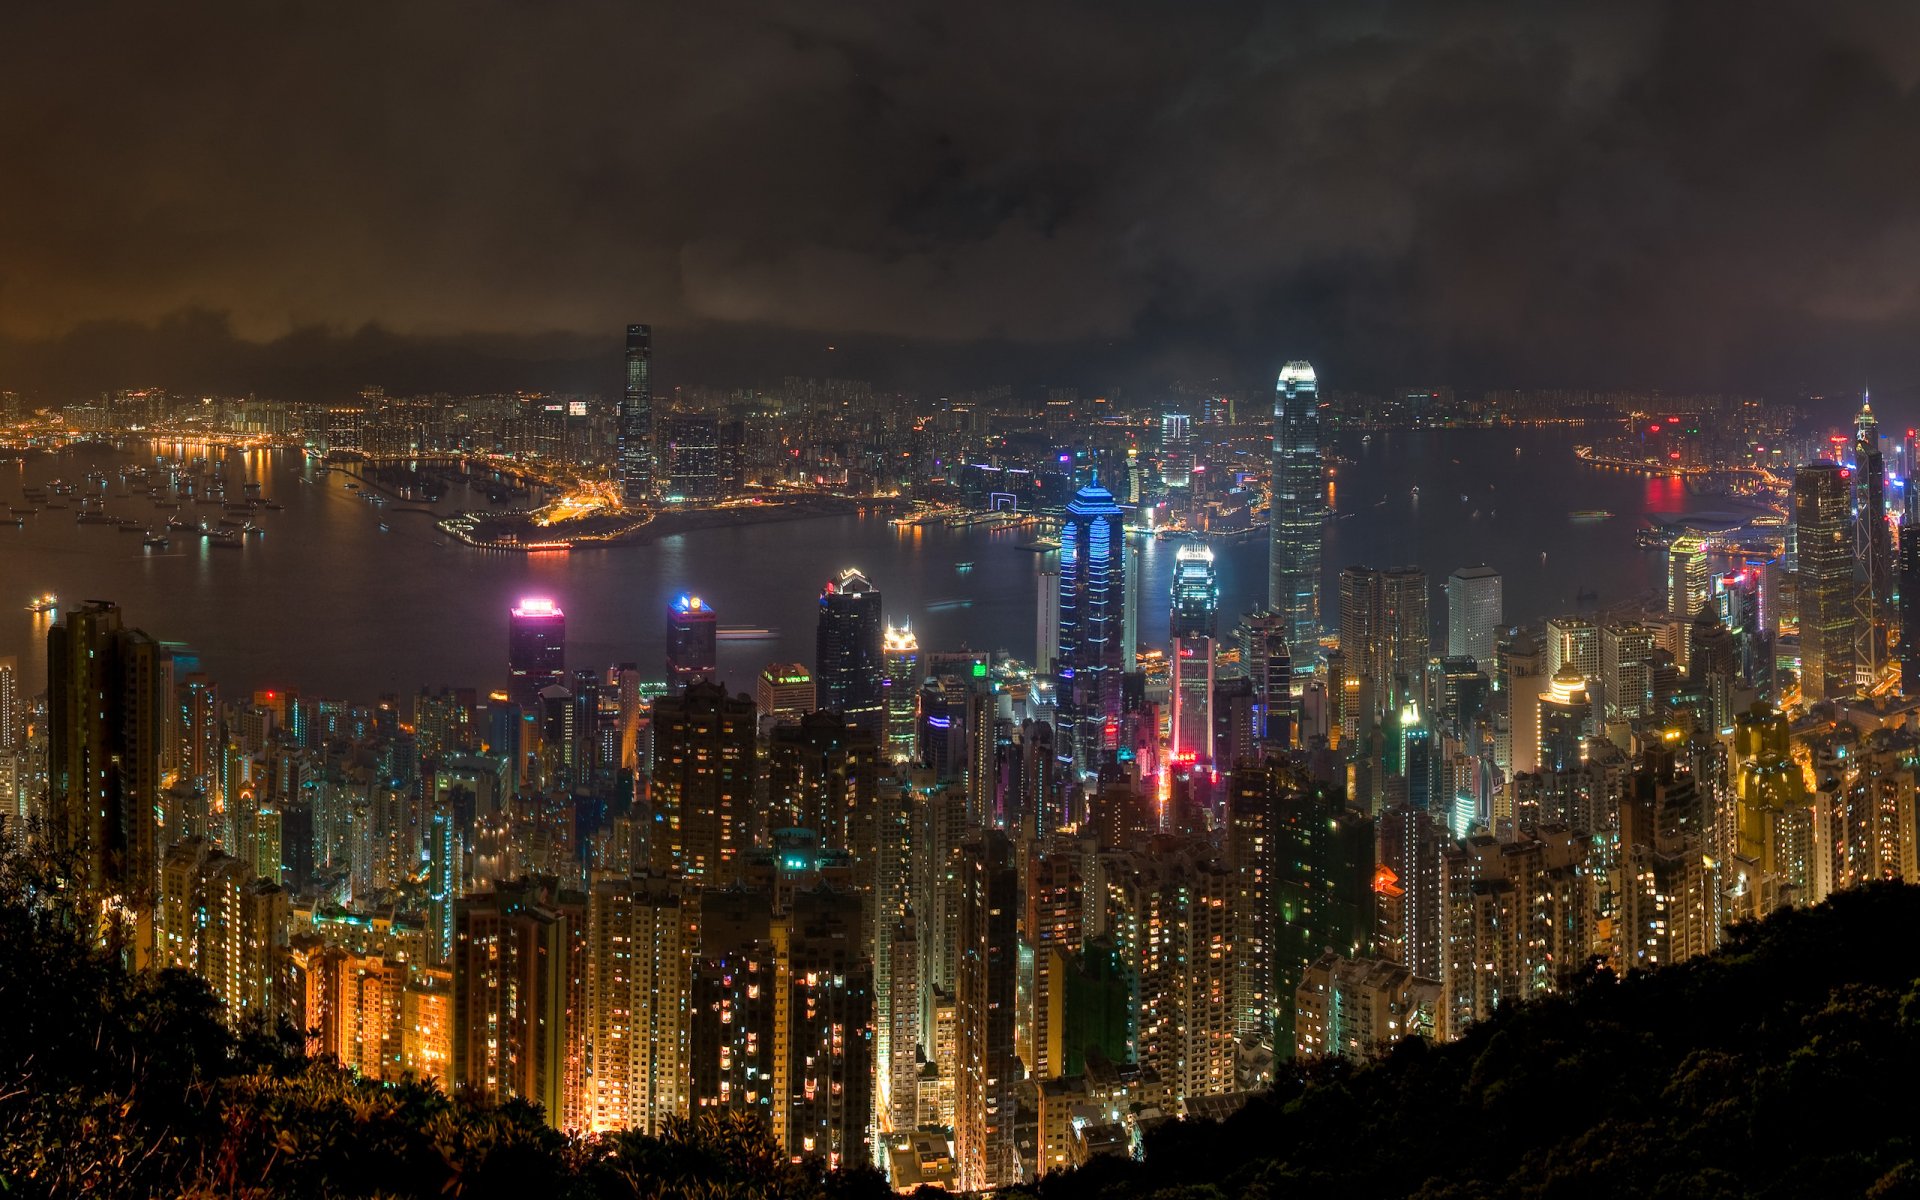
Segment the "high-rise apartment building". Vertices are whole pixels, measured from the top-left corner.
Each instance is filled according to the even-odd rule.
[[[1018,875],[1009,839],[999,830],[987,830],[960,847],[955,1004],[956,1047],[953,1061],[955,1150],[962,1189],[981,1190],[1019,1182],[1019,1155],[1015,1139],[1020,1064],[1015,1052],[1019,904]]]
[[[657,698],[652,705],[651,820],[649,837],[652,869],[663,874],[683,874],[706,886],[724,886],[739,879],[751,841],[751,814],[757,767],[755,702],[744,694],[729,696],[718,683],[697,682],[677,693]]]
[[[103,939],[143,964],[153,943],[152,912],[162,847],[159,824],[171,683],[164,649],[143,632],[125,627],[121,611],[110,602],[92,602],[67,612],[48,632],[48,822],[55,849],[64,855],[88,919],[98,921]],[[131,923],[131,943],[123,940]]]
[[[590,1132],[608,1133],[626,1129],[658,1134],[668,1120],[689,1112],[692,959],[698,937],[697,922],[682,879],[642,875],[597,882],[587,896],[585,1039],[592,1067],[587,1105]]]
[[[820,597],[817,629],[815,679],[818,708],[839,713],[850,723],[861,727],[877,740],[885,737],[887,716],[885,688],[884,625],[881,593],[857,569],[848,569],[827,584]]]
[[[1326,482],[1322,457],[1318,383],[1314,368],[1305,361],[1288,362],[1278,376],[1273,413],[1269,547],[1269,609],[1286,617],[1289,645],[1305,663],[1319,639],[1321,613],[1319,601],[1322,543],[1326,518]]]

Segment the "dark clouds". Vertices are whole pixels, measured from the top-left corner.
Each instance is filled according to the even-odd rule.
[[[1920,369],[1912,332],[1920,307],[1920,11],[1907,4],[1752,3],[1072,4],[457,2],[155,4],[80,1],[0,7],[0,385],[83,388],[158,378],[176,385],[327,389],[351,380],[604,386],[587,366],[625,320],[652,319],[686,366],[747,379],[848,366],[924,383],[1008,380],[1140,385],[1174,373],[1252,375],[1299,353],[1364,386],[1416,379],[1749,386],[1869,377],[1907,383]]]

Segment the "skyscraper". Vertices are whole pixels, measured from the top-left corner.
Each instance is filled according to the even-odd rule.
[[[143,964],[152,944],[152,912],[161,846],[156,812],[160,809],[167,698],[165,653],[158,643],[141,631],[125,628],[121,611],[110,602],[92,602],[66,613],[62,622],[48,629],[49,825],[55,847],[71,858],[66,865],[90,915],[100,919],[111,946],[119,934],[118,917],[133,919],[135,959]]]
[[[541,692],[548,687],[565,685],[565,615],[556,602],[548,598],[523,598],[510,612],[508,659],[509,695],[526,712],[539,712]]]
[[[690,1074],[689,1051],[691,970],[698,927],[683,905],[684,887],[682,880],[645,875],[597,882],[588,896],[585,948],[586,1012],[572,1017],[586,1022],[586,1037],[593,1064],[587,1108],[592,1133],[609,1133],[625,1129],[657,1134],[669,1118],[688,1114]]]
[[[1292,746],[1296,706],[1293,693],[1291,651],[1287,638],[1287,622],[1283,615],[1262,610],[1246,615],[1238,631],[1242,663],[1252,690],[1256,716],[1253,735],[1265,749],[1283,753]],[[1226,750],[1216,744],[1216,758],[1230,766]],[[1220,718],[1216,714],[1216,729],[1220,728]]]
[[[1901,695],[1909,697],[1920,696],[1920,482],[1910,477],[1903,482],[1903,513],[1899,536],[1899,575]]]
[[[956,993],[955,1148],[962,1188],[975,1191],[1017,1182],[1019,1161],[1015,1127],[1018,1086],[1015,1034],[1019,899],[1017,871],[1007,835],[991,828],[964,845],[961,854]]]
[[[670,686],[680,687],[701,678],[715,679],[717,670],[717,627],[715,610],[698,596],[681,595],[669,607],[667,621],[667,678]]]
[[[1185,544],[1178,549],[1171,588],[1170,625],[1172,673],[1172,758],[1177,763],[1190,759],[1203,764],[1212,762],[1214,647],[1217,628],[1218,590],[1212,550],[1204,545]]]
[[[1419,694],[1430,652],[1426,572],[1415,566],[1381,569],[1353,565],[1341,573],[1341,645],[1348,677],[1360,679],[1362,693],[1370,698],[1361,722],[1396,711],[1407,697]]]
[[[1317,380],[1312,365],[1302,360],[1287,363],[1278,376],[1274,408],[1269,545],[1269,608],[1287,618],[1289,645],[1303,662],[1309,661],[1320,632],[1319,586],[1325,506],[1325,479],[1320,447],[1320,425]]]
[[[681,693],[660,697],[653,705],[651,865],[656,872],[692,876],[704,886],[724,886],[739,879],[750,842],[750,814],[757,771],[755,705],[747,695],[729,696],[720,684],[701,681],[688,685]]]
[[[1696,534],[1685,534],[1673,540],[1668,551],[1668,579],[1667,583],[1668,615],[1683,620],[1690,620],[1708,600],[1710,595],[1710,577],[1705,540]]]
[[[859,725],[879,741],[886,733],[884,630],[881,593],[857,570],[849,568],[827,584],[819,599],[815,680],[819,708],[840,713],[849,723]]]
[[[651,328],[643,323],[626,327],[625,382],[619,417],[618,442],[618,469],[622,503],[631,507],[650,503],[654,488],[654,433],[650,376]]]
[[[1854,555],[1849,471],[1832,462],[1818,461],[1797,468],[1793,488],[1793,520],[1797,550],[1802,699],[1808,702],[1843,694],[1852,689],[1855,681],[1854,629],[1857,616],[1854,577]]]
[[[1894,567],[1885,498],[1886,476],[1877,423],[1868,398],[1864,397],[1856,425],[1854,484],[1855,552],[1864,584],[1859,593],[1860,618],[1856,627],[1856,669],[1860,682],[1869,687],[1877,681],[1878,671],[1886,656],[1893,598]]]
[[[1104,755],[1118,749],[1123,696],[1126,559],[1122,509],[1097,479],[1080,489],[1071,503],[1060,536],[1059,642],[1056,663],[1059,740],[1058,753],[1084,775],[1093,774]]]
[[[906,762],[914,758],[915,728],[918,695],[924,674],[919,665],[919,645],[909,624],[898,626],[887,625],[883,641],[885,668],[883,683],[887,713],[885,742],[888,756],[893,762]]]
[[[1503,584],[1501,575],[1489,565],[1461,567],[1450,576],[1445,586],[1448,610],[1447,656],[1468,657],[1490,670],[1493,665],[1497,639],[1503,619]]]

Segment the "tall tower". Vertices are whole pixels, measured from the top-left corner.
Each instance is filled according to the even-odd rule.
[[[1875,683],[1887,652],[1892,615],[1894,566],[1885,497],[1886,476],[1877,423],[1866,396],[1856,422],[1854,486],[1855,552],[1863,584],[1858,597],[1859,619],[1856,628],[1856,672],[1860,683],[1867,688]]]
[[[1289,642],[1298,657],[1309,662],[1320,633],[1319,587],[1325,507],[1325,478],[1321,454],[1318,388],[1314,368],[1304,360],[1287,363],[1280,373],[1276,389],[1272,447],[1268,608],[1287,618]]]
[[[1056,693],[1059,707],[1059,754],[1085,776],[1096,771],[1104,755],[1118,749],[1123,696],[1126,560],[1122,510],[1097,478],[1076,493],[1061,532],[1058,648]]]
[[[918,696],[924,673],[919,666],[919,645],[909,623],[896,627],[889,624],[885,630],[883,641],[885,672],[883,682],[886,700],[886,746],[888,758],[895,762],[911,761],[914,756],[915,730]]]
[[[1920,696],[1920,482],[1909,476],[1903,481],[1902,516],[1899,537],[1899,575],[1901,694],[1908,697]]]
[[[1212,762],[1214,649],[1217,626],[1218,590],[1212,550],[1202,545],[1185,544],[1178,550],[1173,578],[1170,617],[1172,673],[1172,728],[1171,755],[1176,764],[1185,759],[1204,764]]]
[[[116,943],[120,915],[133,918],[136,961],[142,965],[152,944],[151,920],[158,875],[161,831],[155,816],[160,806],[167,695],[165,652],[148,634],[124,627],[121,611],[110,602],[92,602],[70,612],[48,631],[49,825],[55,848],[71,857],[66,867],[90,914],[98,914],[109,945]]]
[[[955,1150],[963,1190],[983,1190],[1017,1182],[1019,1157],[1014,1136],[1018,1087],[1015,1033],[1019,903],[1018,878],[1010,841],[1002,831],[989,829],[963,846],[961,854],[956,993]]]
[[[650,503],[654,490],[654,427],[650,373],[651,351],[651,327],[643,323],[626,326],[625,377],[618,427],[618,469],[622,503],[631,507]]]
[[[699,679],[715,679],[717,672],[717,627],[715,610],[698,596],[681,595],[669,607],[667,622],[667,678],[670,686],[680,687]]]
[[[585,945],[586,1012],[571,1019],[584,1019],[593,1064],[587,1112],[591,1132],[608,1133],[626,1129],[658,1134],[669,1118],[687,1115],[689,1108],[690,991],[697,926],[683,906],[685,885],[682,880],[645,875],[597,882],[588,897]]]
[[[548,598],[524,598],[510,610],[508,660],[511,698],[526,712],[538,712],[541,692],[548,687],[565,684],[565,615],[556,602]]]
[[[679,694],[660,697],[653,706],[651,866],[658,872],[691,876],[704,886],[723,886],[740,880],[750,842],[750,815],[757,772],[755,704],[746,694],[730,697],[718,683],[696,682]]]
[[[884,624],[881,593],[856,569],[849,568],[827,584],[819,599],[815,674],[819,708],[840,713],[850,723],[862,727],[878,741],[885,736],[886,717],[884,681]]]
[[[1855,567],[1849,472],[1833,462],[1818,461],[1797,468],[1793,488],[1793,522],[1798,555],[1798,587],[1801,654],[1801,695],[1808,703],[1850,691],[1855,681]]]
[[[1458,568],[1449,578],[1445,586],[1448,614],[1447,655],[1454,657],[1469,657],[1485,668],[1493,667],[1498,634],[1503,618],[1503,584],[1501,575],[1489,565]]]

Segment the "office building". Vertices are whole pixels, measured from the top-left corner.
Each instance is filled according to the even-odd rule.
[[[769,663],[757,680],[755,700],[761,721],[770,726],[796,723],[804,714],[817,710],[815,679],[803,663]]]
[[[1095,481],[1080,489],[1070,504],[1060,535],[1059,643],[1056,661],[1058,720],[1057,752],[1083,776],[1091,775],[1120,745],[1123,698],[1126,559],[1123,513],[1110,492]]]
[[[710,502],[721,497],[720,423],[714,415],[706,413],[674,413],[666,419],[661,458],[666,471],[666,488],[669,500]]]
[[[841,714],[849,723],[859,725],[877,740],[885,737],[887,716],[885,689],[884,628],[881,593],[856,569],[848,569],[827,584],[819,599],[815,664],[816,707]]]
[[[884,675],[883,682],[886,711],[885,743],[888,757],[893,762],[908,762],[914,757],[918,695],[923,681],[918,641],[908,623],[895,628],[890,623],[886,628],[883,640]]]
[[[634,324],[626,327],[624,386],[618,420],[617,470],[622,502],[631,508],[651,503],[654,491],[654,428],[650,371],[652,346],[650,325]]]
[[[1218,589],[1212,552],[1208,547],[1186,544],[1177,551],[1173,577],[1170,609],[1172,721],[1170,752],[1173,763],[1212,763],[1213,700],[1218,600]]]
[[[1855,631],[1857,619],[1851,490],[1848,470],[1834,463],[1822,461],[1798,467],[1793,483],[1792,514],[1798,561],[1797,573],[1801,661],[1800,693],[1807,703],[1852,692],[1856,680]]]
[[[1322,457],[1318,384],[1313,367],[1305,361],[1288,362],[1278,376],[1273,415],[1269,549],[1268,609],[1286,618],[1289,644],[1305,663],[1319,640],[1321,552],[1326,516],[1325,475]]]
[[[713,608],[696,595],[681,595],[669,605],[667,620],[667,681],[670,687],[682,687],[698,679],[717,680],[717,617]]]
[[[1421,694],[1430,651],[1426,572],[1416,567],[1381,569],[1352,565],[1341,572],[1341,646],[1347,678],[1359,680],[1364,710],[1358,715],[1361,730],[1400,708],[1408,698]]]
[[[509,697],[526,712],[541,712],[540,694],[547,688],[566,685],[565,656],[565,615],[556,602],[548,598],[530,597],[523,599],[510,610],[508,658]]]
[[[1445,585],[1448,625],[1447,656],[1472,658],[1484,667],[1491,668],[1494,662],[1496,645],[1503,625],[1503,577],[1489,565],[1461,567],[1449,577]]]
[[[1242,666],[1252,694],[1253,706],[1251,740],[1230,750],[1216,746],[1215,760],[1229,767],[1238,755],[1260,752],[1283,753],[1293,747],[1297,705],[1294,694],[1291,649],[1288,640],[1286,617],[1279,614],[1260,609],[1244,617],[1237,633]],[[1220,727],[1220,718],[1216,714],[1216,732]]]
[[[1710,577],[1706,542],[1702,537],[1688,532],[1674,539],[1667,552],[1667,614],[1681,621],[1689,621],[1710,598]]]
[[[1899,653],[1901,694],[1907,698],[1920,697],[1920,481],[1910,477],[1904,481],[1898,555],[1899,567],[1900,640]]]

